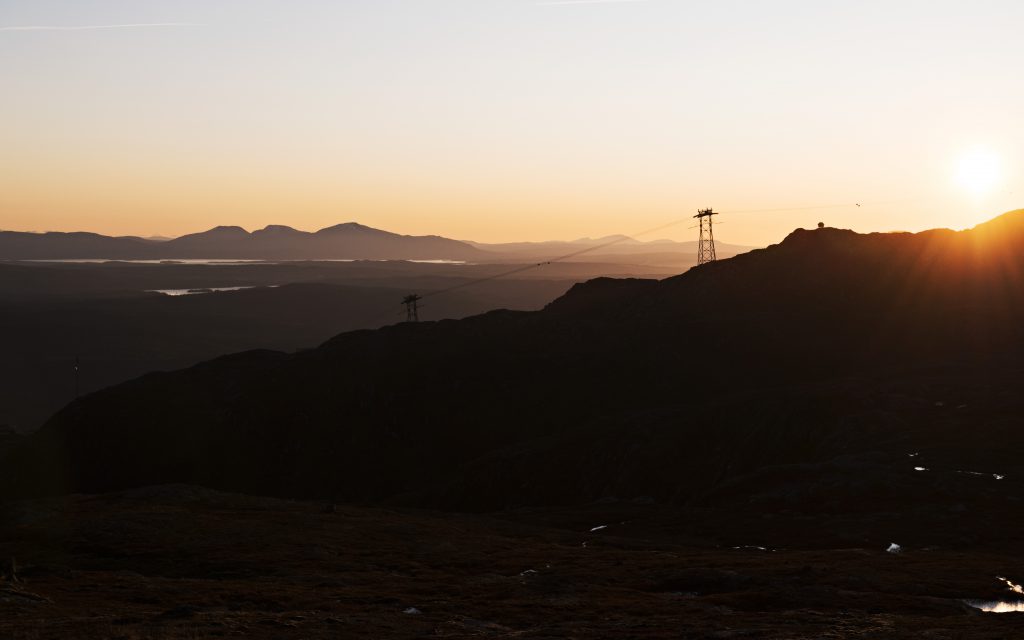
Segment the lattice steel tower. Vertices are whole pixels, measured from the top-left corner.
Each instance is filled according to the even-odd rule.
[[[412,294],[405,297],[402,302],[406,306],[407,314],[407,322],[418,322],[418,302],[423,298],[416,294]]]
[[[710,209],[699,210],[695,218],[699,219],[700,233],[700,237],[698,247],[698,265],[716,260],[715,244],[713,234],[713,216],[718,214]]]

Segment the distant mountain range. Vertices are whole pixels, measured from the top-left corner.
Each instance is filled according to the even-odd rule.
[[[486,256],[485,252],[467,243],[436,236],[408,236],[375,229],[353,222],[336,225],[314,232],[307,232],[281,225],[274,225],[252,232],[236,226],[219,226],[209,230],[164,241],[129,236],[113,237],[85,232],[61,233],[0,232],[0,259],[15,260],[97,259],[250,259],[283,260],[349,259],[430,260],[479,260]]]
[[[942,518],[969,518],[980,501],[1010,512],[1023,500],[1021,463],[1024,368],[1024,209],[969,230],[864,235],[841,229],[796,230],[781,243],[662,280],[598,279],[579,285],[539,312],[497,311],[459,321],[419,322],[341,334],[315,349],[297,353],[254,351],[219,358],[185,370],[153,374],[83,397],[67,406],[0,464],[0,492],[94,492],[165,483],[189,483],[248,493],[479,510],[623,499],[754,510],[770,504],[793,513],[851,513],[864,508],[917,515],[923,505]]]
[[[97,259],[120,260],[229,259],[276,260],[440,260],[482,262],[548,260],[585,250],[577,260],[617,262],[627,261],[653,264],[689,266],[693,261],[697,243],[666,240],[643,242],[624,236],[564,241],[487,244],[455,240],[434,235],[424,236],[401,235],[350,222],[307,233],[281,224],[250,232],[238,226],[219,226],[206,231],[169,239],[127,236],[113,237],[87,232],[52,232],[40,233],[0,231],[0,260],[82,260]],[[730,257],[751,248],[718,243],[720,257]]]
[[[571,241],[522,242],[516,243],[468,243],[473,246],[509,260],[540,260],[558,258],[572,254],[579,253],[573,260],[596,262],[620,262],[624,261],[687,267],[695,263],[697,241],[681,242],[668,239],[642,241],[623,235],[613,235],[600,238],[582,238]],[[717,257],[726,258],[747,252],[755,247],[716,242]]]

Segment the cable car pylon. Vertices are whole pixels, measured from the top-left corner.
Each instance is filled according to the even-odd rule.
[[[716,255],[715,244],[713,234],[713,216],[718,214],[709,208],[708,209],[698,210],[698,214],[693,217],[699,219],[700,233],[698,247],[698,265],[716,261]]]
[[[407,322],[418,322],[418,302],[423,298],[417,294],[411,294],[403,297],[402,304],[406,305],[407,317]]]

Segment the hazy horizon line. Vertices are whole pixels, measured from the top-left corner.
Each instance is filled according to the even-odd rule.
[[[675,243],[683,243],[696,242],[696,240],[659,237],[647,240],[638,238],[644,233],[625,234],[621,233],[613,233],[600,236],[580,236],[570,239],[520,240],[482,241],[447,236],[434,233],[415,235],[398,232],[350,221],[327,226],[313,230],[306,230],[280,224],[272,224],[251,230],[241,225],[216,225],[197,231],[193,231],[177,235],[168,235],[160,233],[142,234],[122,234],[116,235],[78,229],[69,231],[56,229],[42,230],[21,230],[0,228],[0,233],[21,233],[39,235],[52,233],[65,234],[88,233],[110,238],[137,238],[143,240],[169,241],[192,235],[202,234],[220,228],[237,228],[249,235],[273,227],[281,227],[312,235],[318,232],[340,226],[353,225],[402,236],[415,237],[438,237],[474,245],[537,244],[576,243],[602,241],[611,238],[619,238],[645,244],[670,242]],[[722,244],[754,247],[763,245],[722,242]]]
[[[72,31],[103,30],[137,28],[182,27],[204,27],[210,25],[203,23],[127,23],[121,24],[62,26],[54,25],[38,25],[10,26],[0,27],[0,32],[29,31]]]

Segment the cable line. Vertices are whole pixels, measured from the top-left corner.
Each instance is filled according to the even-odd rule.
[[[411,294],[400,304],[411,305],[413,298],[417,301],[428,298],[432,298],[458,290],[521,273],[560,262],[673,227],[692,220],[693,216],[688,216],[625,236],[620,236],[613,240],[583,248],[564,255],[539,262],[520,266],[512,269],[461,283],[438,290],[427,292],[421,295]],[[727,211],[721,213],[732,214],[763,213],[789,211],[801,211],[836,208],[861,207],[861,203],[848,203],[846,204],[833,204],[799,207],[773,208]],[[391,308],[375,317],[375,321],[380,317],[392,313]],[[410,309],[407,318],[415,318],[415,311]]]

